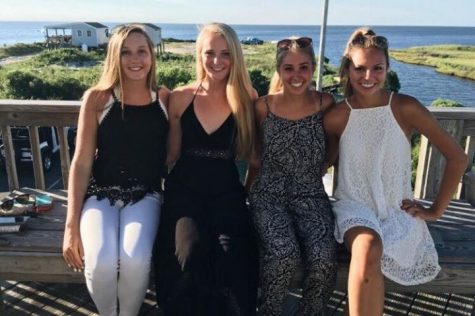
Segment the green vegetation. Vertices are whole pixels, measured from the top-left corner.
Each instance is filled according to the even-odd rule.
[[[28,55],[36,51],[34,57],[1,66],[0,71],[0,98],[23,99],[52,99],[75,100],[80,99],[84,91],[98,81],[105,54],[103,50],[99,50],[85,53],[75,48],[48,49],[43,46],[33,45],[17,45],[3,49],[3,53],[9,56]],[[166,42],[166,49],[175,53],[167,52],[157,57],[157,82],[171,89],[189,83],[195,79],[195,66],[194,43],[178,41],[178,42]],[[253,85],[261,96],[267,93],[268,85],[275,69],[275,50],[274,45],[267,43],[263,45],[243,45],[245,59]],[[323,81],[325,86],[336,84],[335,77],[336,70],[326,63]]]
[[[446,74],[475,80],[475,46],[443,45],[437,45],[433,46],[416,47],[400,50],[392,50],[390,54],[392,58],[403,62],[428,66],[435,67],[437,71]]]
[[[431,106],[436,107],[447,107],[451,108],[456,107],[463,107],[463,105],[453,100],[441,98],[438,98],[432,102],[431,105]]]
[[[24,44],[20,43],[21,44],[16,44],[11,46],[7,46],[2,48],[0,48],[0,58],[3,58],[11,56],[21,56],[33,54],[37,53],[45,49],[45,44],[43,43]]]

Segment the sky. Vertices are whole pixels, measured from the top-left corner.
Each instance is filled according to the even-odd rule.
[[[73,22],[77,21],[98,22],[137,22],[166,23],[187,23],[198,24],[216,21],[231,24],[309,25],[319,25],[322,21],[322,12],[324,0],[1,0],[0,21],[50,21]],[[475,0],[329,0],[327,21],[328,25],[412,25],[435,26],[475,26]]]

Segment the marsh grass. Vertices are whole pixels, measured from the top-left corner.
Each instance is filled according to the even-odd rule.
[[[414,47],[401,50],[392,50],[390,53],[391,57],[399,61],[407,63],[423,65],[434,67],[438,72],[463,78],[475,80],[475,46],[443,45],[436,45],[432,46]]]

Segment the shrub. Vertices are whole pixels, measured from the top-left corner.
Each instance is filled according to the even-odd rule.
[[[436,107],[451,107],[449,108],[456,107],[463,107],[463,105],[454,100],[441,98],[438,98],[432,102],[431,105],[431,106]]]
[[[54,81],[49,84],[50,91],[49,95],[49,99],[68,100],[79,100],[88,86],[78,80],[74,78],[68,77],[60,77]]]
[[[184,85],[193,80],[194,76],[192,71],[178,67],[158,67],[157,72],[157,82],[159,85],[163,85],[170,89],[173,89],[178,86]]]
[[[397,93],[400,89],[401,87],[397,73],[394,71],[390,70],[387,74],[385,85],[385,88],[389,90],[389,91],[393,91]]]
[[[4,92],[8,98],[19,99],[46,99],[45,91],[47,95],[47,87],[45,87],[45,82],[40,78],[29,72],[25,72],[18,70],[14,70],[16,71],[11,71],[6,74],[5,79],[3,83],[3,88]]]
[[[251,69],[249,72],[250,77],[252,85],[256,90],[259,96],[267,95],[270,82],[269,78],[264,75],[263,74],[261,70],[257,69]]]
[[[84,64],[92,65],[96,63],[96,59],[94,57],[100,55],[96,54],[94,55],[83,52],[75,48],[64,48],[58,49],[46,50],[36,56],[32,57],[31,64],[34,66],[43,66],[55,64],[64,66],[70,64],[86,65]]]

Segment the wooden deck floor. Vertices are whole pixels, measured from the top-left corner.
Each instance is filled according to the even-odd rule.
[[[5,316],[38,315],[97,315],[95,307],[87,292],[85,284],[70,284],[27,282],[1,281],[1,285],[4,290],[4,311],[0,313]],[[474,303],[474,297],[453,294],[435,295],[424,293],[387,293],[385,304],[385,315],[440,316],[457,316],[462,315],[471,316],[472,307]],[[335,291],[328,305],[325,316],[342,316],[346,300],[346,293]],[[149,289],[139,315],[144,316],[161,315],[155,301],[155,292]],[[285,306],[292,306],[291,301],[299,298],[290,296]],[[295,315],[288,310],[287,315]]]

